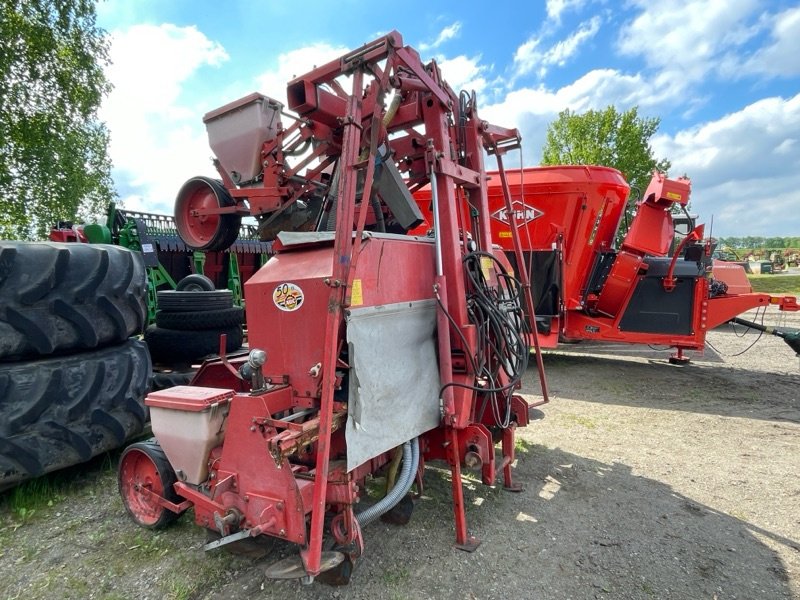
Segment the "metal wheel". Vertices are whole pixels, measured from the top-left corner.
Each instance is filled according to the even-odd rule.
[[[179,235],[187,245],[194,250],[219,251],[227,248],[237,239],[241,222],[241,216],[232,214],[192,215],[193,211],[198,211],[233,206],[235,203],[228,192],[220,182],[211,178],[197,176],[186,181],[178,193],[175,206],[175,222]]]
[[[119,491],[126,509],[134,522],[143,527],[153,529],[162,528],[177,519],[180,515],[169,510],[159,504],[146,490],[173,502],[181,501],[172,485],[178,480],[162,449],[154,440],[132,444],[124,451],[120,460],[118,475]]]

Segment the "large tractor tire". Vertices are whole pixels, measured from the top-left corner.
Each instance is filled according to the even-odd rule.
[[[73,355],[28,361],[0,363],[0,490],[32,477],[86,461],[103,452],[122,446],[127,439],[142,431],[147,415],[144,398],[151,376],[151,366],[147,347],[142,341],[131,339],[119,345]]]
[[[147,319],[145,270],[141,254],[119,247],[107,245],[14,242],[0,241],[0,359],[29,358],[96,348],[121,342],[143,331]]]

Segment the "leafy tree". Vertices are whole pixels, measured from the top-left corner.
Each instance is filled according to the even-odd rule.
[[[74,220],[79,214],[103,212],[103,208],[114,195],[107,149],[109,132],[97,117],[97,109],[110,87],[102,68],[108,63],[108,44],[105,32],[96,25],[95,0],[3,0],[0,6],[0,237],[26,239],[45,237],[49,228],[59,220]]]
[[[590,110],[582,114],[566,110],[560,113],[557,119],[549,125],[541,164],[548,165],[565,164],[598,165],[613,167],[622,172],[629,184],[642,195],[650,180],[653,170],[667,172],[671,165],[669,160],[655,158],[649,141],[658,129],[661,119],[640,117],[637,106],[621,113],[612,105],[601,111]],[[628,204],[628,216],[633,211],[633,204]],[[635,191],[631,196],[636,197]]]

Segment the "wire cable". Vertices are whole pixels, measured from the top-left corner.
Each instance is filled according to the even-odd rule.
[[[467,253],[462,259],[467,287],[467,308],[470,321],[475,326],[478,340],[476,356],[468,356],[477,384],[471,385],[452,382],[442,387],[442,391],[448,387],[459,387],[475,391],[483,396],[483,401],[476,417],[480,422],[488,404],[491,408],[492,416],[497,426],[507,428],[511,421],[511,398],[527,368],[529,356],[529,351],[525,334],[527,329],[522,303],[521,285],[491,253],[480,251]],[[491,286],[483,270],[488,269],[487,263],[492,267],[496,284]],[[466,349],[466,341],[449,314],[444,310],[452,326],[457,330]]]

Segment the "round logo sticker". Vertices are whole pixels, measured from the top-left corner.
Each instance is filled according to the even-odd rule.
[[[273,293],[273,302],[280,310],[289,312],[294,311],[300,308],[304,300],[304,296],[300,287],[293,283],[282,283],[277,286]]]

